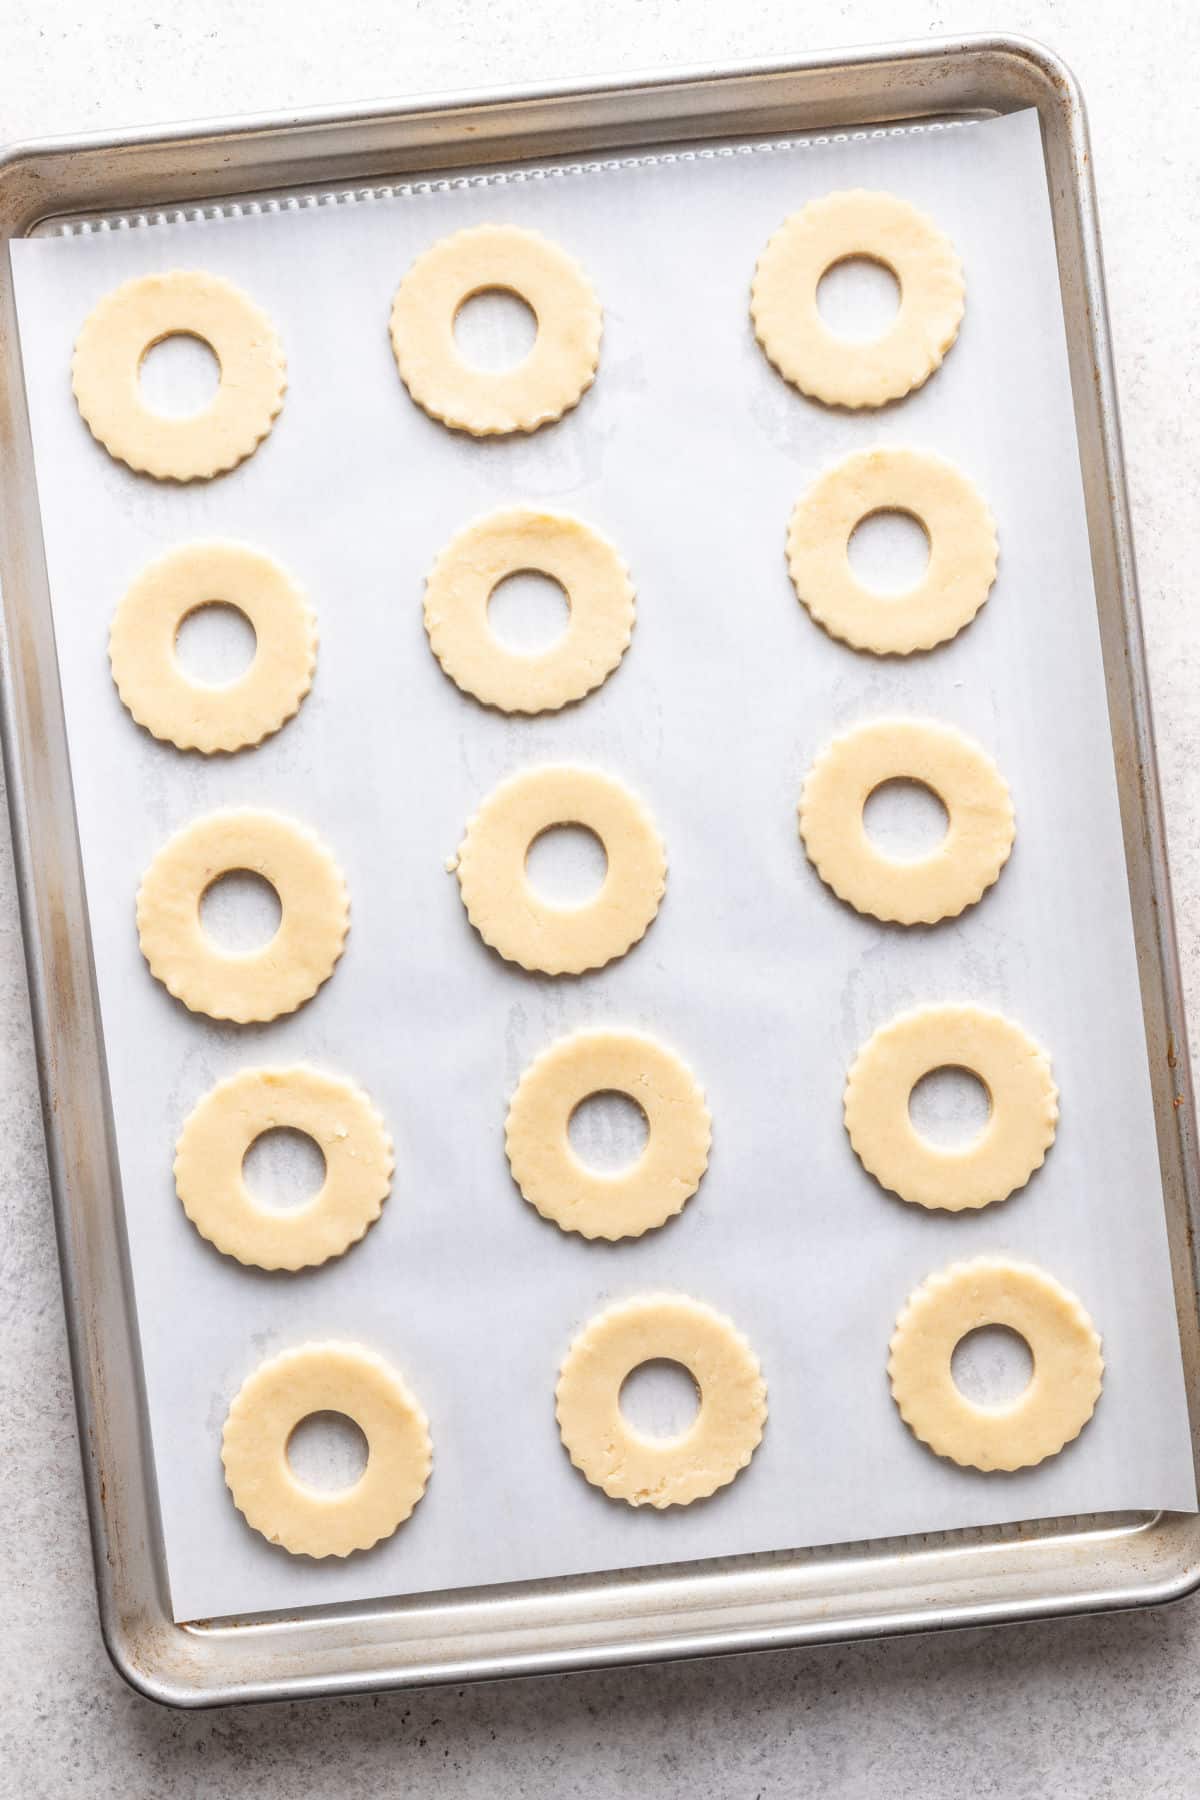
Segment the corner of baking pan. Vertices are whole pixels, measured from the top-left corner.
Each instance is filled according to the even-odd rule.
[[[143,1698],[176,1710],[193,1710],[220,1703],[221,1696],[211,1696],[193,1680],[181,1679],[174,1673],[179,1660],[173,1641],[181,1633],[165,1614],[155,1620],[147,1620],[141,1628],[133,1621],[115,1616],[114,1607],[101,1606],[99,1610],[102,1643],[113,1669],[132,1690]]]

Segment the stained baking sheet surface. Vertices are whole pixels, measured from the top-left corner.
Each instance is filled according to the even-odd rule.
[[[1053,241],[1035,113],[985,123],[435,187],[382,200],[14,244],[21,332],[174,1613],[186,1619],[1092,1511],[1196,1504]],[[887,188],[930,210],[959,246],[968,275],[968,310],[958,345],[926,389],[876,416],[829,412],[800,398],[766,365],[746,321],[749,272],[770,231],[808,197],[847,185]],[[1098,1415],[1077,1443],[1039,1470],[990,1478],[936,1461],[897,1419],[883,1371],[893,1318],[914,1284],[947,1262],[992,1250],[1036,1260],[1080,1294],[1103,1333],[1108,1370]],[[269,804],[314,825],[345,867],[354,913],[346,958],[316,1000],[288,1020],[239,1030],[188,1015],[147,975],[134,935],[133,898],[143,869],[170,831],[213,806]],[[528,439],[472,443],[426,420],[399,386],[385,329],[392,290],[413,256],[443,232],[485,219],[542,227],[584,261],[606,306],[601,376],[575,414]],[[381,1221],[343,1261],[296,1277],[252,1272],[220,1257],[194,1234],[172,1193],[172,1147],[186,1113],[215,1080],[247,1065],[302,1060],[356,1077],[385,1112],[398,1144],[396,1184]],[[553,1421],[554,1372],[574,1331],[609,1299],[662,1288],[696,1294],[730,1314],[755,1343],[770,1387],[770,1423],[750,1470],[710,1501],[663,1515],[610,1503],[568,1466]],[[69,347],[88,308],[120,279],[172,266],[210,268],[242,284],[271,313],[286,343],[291,387],[275,432],[236,474],[183,488],[141,480],[105,456],[81,425],[69,391]],[[324,1337],[365,1341],[403,1369],[431,1416],[436,1466],[427,1498],[393,1541],[341,1563],[292,1559],[248,1530],[225,1494],[217,1449],[228,1400],[262,1357]],[[855,1162],[840,1122],[844,1069],[870,1032],[906,1005],[948,997],[1005,1009],[1050,1048],[1063,1099],[1059,1141],[1025,1192],[976,1216],[928,1215],[886,1196]],[[863,920],[830,897],[802,856],[794,809],[804,770],[834,730],[890,712],[956,721],[995,755],[1016,798],[1017,847],[997,887],[961,920],[911,932]],[[120,708],[104,659],[111,609],[143,564],[172,545],[219,535],[275,553],[309,590],[322,630],[317,683],[296,721],[254,753],[202,761],[149,740]],[[620,963],[576,981],[529,977],[490,955],[469,927],[445,864],[478,800],[513,769],[571,759],[619,774],[655,812],[671,857],[667,897],[644,943]],[[790,506],[830,459],[882,441],[950,456],[986,495],[999,523],[1002,572],[984,613],[954,644],[906,662],[856,656],[817,629],[792,596],[781,551]],[[562,1031],[610,1021],[656,1032],[704,1081],[715,1121],[711,1170],[683,1217],[638,1243],[587,1245],[540,1221],[514,1192],[502,1152],[506,1099],[528,1060]],[[421,625],[422,578],[440,547],[465,520],[520,500],[574,511],[612,536],[630,561],[640,601],[633,647],[604,689],[562,715],[510,722],[459,695],[429,653]]]

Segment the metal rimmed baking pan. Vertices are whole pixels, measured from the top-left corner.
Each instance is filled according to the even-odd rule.
[[[464,1592],[270,1617],[173,1625],[166,1599],[96,1002],[11,291],[4,285],[3,544],[5,747],[51,1168],[104,1630],[117,1666],[144,1692],[183,1705],[562,1669],[1161,1601],[1200,1582],[1200,1524],[1195,1517],[1152,1514],[1068,1520]],[[574,154],[1036,108],[1041,119],[1072,364],[1072,375],[1185,1363],[1191,1389],[1197,1375],[1193,1122],[1082,104],[1068,74],[1047,52],[1012,39],[978,39],[582,88],[446,99],[367,111],[35,146],[11,151],[0,167],[0,222],[8,239],[80,219],[191,207]]]

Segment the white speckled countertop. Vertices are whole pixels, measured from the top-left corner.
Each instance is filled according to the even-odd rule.
[[[0,1191],[0,1755],[0,1795],[292,1800],[292,1795],[623,1796],[920,1796],[922,1800],[1191,1796],[1200,1752],[1200,1606],[1043,1626],[375,1699],[179,1715],[135,1697],[108,1667],[97,1626],[6,823],[0,830],[0,1129],[8,1149]],[[1200,518],[1195,496],[1200,450],[1200,139],[1189,72],[1200,66],[1200,12],[1187,0],[1047,0],[998,8],[989,0],[829,0],[819,10],[777,0],[463,0],[359,0],[355,8],[278,0],[9,0],[0,13],[0,139],[479,85],[787,53],[845,43],[1004,28],[1043,38],[1075,67],[1091,111],[1127,456],[1185,975],[1191,1019],[1200,1021]]]

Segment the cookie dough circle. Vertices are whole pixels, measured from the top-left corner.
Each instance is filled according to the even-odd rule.
[[[664,846],[649,812],[619,781],[595,771],[571,766],[545,766],[520,773],[498,784],[469,822],[455,865],[464,906],[474,928],[500,956],[530,970],[554,975],[597,969],[623,954],[642,937],[656,914],[665,889],[666,861]],[[527,880],[524,861],[534,840],[549,828],[574,824],[590,829],[604,845],[608,864],[601,890],[591,902],[575,907],[560,907],[540,899]]]
[[[852,454],[822,476],[794,508],[787,543],[788,567],[798,598],[830,635],[858,649],[878,654],[906,655],[950,640],[973,619],[987,599],[996,576],[998,549],[994,519],[972,484],[946,459],[910,450],[879,448]],[[908,514],[921,524],[929,540],[929,563],[923,578],[910,590],[895,595],[874,593],[857,579],[848,560],[848,542],[859,523],[885,510]]]
[[[1009,1471],[1036,1465],[1077,1437],[1092,1415],[1101,1390],[1104,1367],[1099,1336],[1079,1300],[1038,1267],[995,1257],[984,1257],[937,1272],[914,1291],[900,1315],[890,1345],[888,1369],[893,1397],[905,1423],[934,1452],[965,1467]],[[1033,1357],[1033,1373],[1028,1387],[1015,1400],[995,1407],[978,1406],[964,1397],[953,1380],[950,1360],[958,1343],[973,1330],[990,1325],[1006,1326],[1023,1337]]]
[[[410,1516],[425,1491],[433,1461],[427,1418],[401,1376],[374,1352],[350,1344],[324,1343],[288,1351],[261,1365],[245,1382],[229,1409],[222,1437],[222,1461],[232,1500],[252,1528],[293,1554],[343,1557],[388,1538]],[[368,1443],[368,1462],[358,1481],[345,1490],[328,1492],[310,1489],[291,1472],[286,1451],[293,1430],[307,1417],[325,1410],[346,1415],[359,1427]]]
[[[145,874],[137,896],[136,913],[140,947],[153,975],[191,1011],[239,1023],[264,1022],[293,1011],[314,995],[341,957],[348,926],[349,904],[344,879],[332,856],[309,829],[271,812],[231,808],[203,816],[177,832],[157,854]],[[246,870],[267,879],[278,895],[282,913],[278,929],[268,944],[253,952],[221,952],[203,930],[199,908],[204,893],[221,875]]]
[[[562,1365],[556,1391],[556,1413],[563,1443],[575,1468],[612,1498],[661,1509],[702,1499],[733,1480],[749,1463],[760,1441],[766,1414],[766,1389],[756,1355],[730,1320],[700,1301],[672,1294],[652,1294],[612,1306],[592,1319],[573,1342]],[[689,1429],[674,1438],[643,1437],[626,1422],[619,1405],[622,1384],[634,1369],[655,1358],[681,1363],[693,1377],[701,1399],[698,1414]]]
[[[533,714],[558,709],[599,687],[619,663],[630,642],[635,612],[633,590],[626,567],[614,546],[598,532],[571,518],[522,507],[490,514],[461,531],[438,556],[425,585],[424,620],[431,647],[446,673],[465,693],[504,712]],[[488,628],[488,602],[497,585],[511,575],[531,570],[556,580],[568,596],[570,619],[563,637],[544,652],[528,654],[507,649]]]
[[[163,480],[207,479],[230,470],[251,454],[268,433],[280,410],[286,386],[286,363],[281,343],[265,313],[230,281],[201,271],[174,271],[132,279],[105,296],[87,317],[76,342],[72,366],[73,391],[84,422],[110,454],[134,470]],[[220,366],[220,383],[211,403],[190,416],[172,417],[157,413],[145,404],[138,389],[141,363],[149,349],[172,334],[197,337],[211,348]]]
[[[912,1204],[951,1211],[978,1209],[1004,1199],[1027,1183],[1054,1141],[1058,1112],[1058,1094],[1047,1053],[1020,1027],[997,1013],[969,1005],[930,1005],[904,1013],[876,1031],[859,1052],[848,1076],[844,1099],[844,1119],[852,1145],[862,1164],[885,1188]],[[926,1074],[943,1067],[960,1067],[975,1075],[989,1093],[990,1117],[977,1139],[958,1148],[943,1148],[924,1139],[913,1126],[909,1111],[910,1093]]]
[[[751,291],[751,313],[758,342],[781,375],[805,394],[824,403],[853,409],[878,407],[919,387],[938,368],[957,335],[964,308],[962,264],[950,241],[927,216],[902,199],[886,193],[852,190],[826,195],[789,217],[771,238],[758,260]],[[816,297],[823,274],[839,263],[860,256],[889,268],[900,288],[900,305],[892,326],[879,337],[866,343],[841,339],[823,322]]]
[[[293,717],[311,686],[317,643],[315,620],[302,594],[277,562],[240,544],[216,542],[184,546],[156,560],[141,573],[119,602],[110,631],[109,654],[113,678],[122,701],[136,722],[158,739],[207,754],[233,751],[256,745]],[[249,621],[257,639],[253,662],[239,678],[219,686],[194,680],[181,667],[174,649],[183,620],[206,605],[219,602],[233,607]]]
[[[651,1038],[632,1032],[593,1029],[564,1037],[542,1052],[524,1072],[510,1106],[506,1127],[506,1151],[514,1179],[525,1199],[544,1217],[587,1238],[614,1240],[639,1236],[676,1215],[696,1191],[707,1166],[712,1124],[702,1089],[682,1060]],[[575,1109],[591,1095],[612,1091],[629,1096],[645,1113],[649,1128],[646,1145],[632,1168],[609,1174],[590,1169],[574,1154],[567,1131]]]
[[[596,295],[580,265],[560,247],[536,232],[511,226],[482,225],[443,237],[413,263],[396,293],[390,321],[391,338],[399,373],[414,401],[434,419],[477,437],[535,431],[575,406],[592,383],[598,364],[603,315]],[[457,350],[453,323],[461,306],[473,296],[493,289],[515,294],[529,306],[537,322],[537,338],[527,357],[514,368],[494,372],[473,368]]]
[[[353,1083],[299,1067],[249,1069],[218,1083],[201,1099],[185,1123],[176,1148],[174,1172],[177,1193],[185,1212],[202,1236],[222,1252],[244,1264],[270,1270],[310,1268],[342,1254],[377,1220],[390,1188],[394,1164],[393,1145],[382,1118],[366,1094]],[[288,1212],[259,1206],[242,1175],[245,1155],[260,1135],[279,1128],[300,1131],[320,1147],[326,1164],[322,1187],[306,1204]]]
[[[799,809],[800,832],[808,855],[824,882],[860,913],[903,924],[932,923],[962,913],[995,882],[1010,853],[1014,837],[1014,814],[1008,786],[983,749],[956,728],[930,721],[895,719],[865,724],[834,740],[815,762],[805,782]],[[863,808],[875,789],[894,779],[908,779],[928,787],[943,803],[950,820],[943,842],[927,856],[903,861],[883,856],[872,844],[863,825]]]

